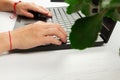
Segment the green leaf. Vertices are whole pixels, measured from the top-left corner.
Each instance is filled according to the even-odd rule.
[[[120,0],[111,0],[110,4],[109,5],[109,6],[113,7],[117,8],[115,7],[120,7]]]
[[[90,7],[91,9],[91,4],[85,3],[87,4],[82,5],[81,12],[86,16],[91,16],[91,12]]]
[[[104,8],[113,8],[120,7],[120,0],[103,0],[102,3],[101,7]]]
[[[102,0],[101,4],[101,8],[108,8],[109,4],[110,4],[111,0]]]
[[[70,14],[74,12],[79,11],[81,9],[83,2],[83,0],[65,0],[68,4],[69,2],[69,5],[67,9],[67,13]]]
[[[89,15],[90,11],[90,5],[92,1],[93,0],[65,0],[65,3],[66,1],[69,5],[67,9],[67,13],[70,14],[76,12],[80,10],[82,10],[82,11],[85,15]]]
[[[106,14],[104,15],[111,18],[115,21],[119,20],[120,22],[120,0],[103,0],[102,5],[102,9],[108,9]]]
[[[84,49],[88,47],[91,47],[94,43],[97,38],[99,32],[102,26],[101,22],[102,24],[102,19],[103,17],[98,14],[93,16],[92,16],[79,19],[78,19],[72,27],[71,31],[72,30],[71,34],[70,32],[70,37],[69,38],[71,43],[71,47],[77,49]]]
[[[113,9],[115,8],[111,9],[107,12],[106,16],[111,18],[115,21],[120,21],[120,12],[119,11],[120,9],[118,8]]]

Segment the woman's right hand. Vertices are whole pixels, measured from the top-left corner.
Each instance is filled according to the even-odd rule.
[[[25,49],[32,48],[38,46],[44,45],[46,44],[50,44],[61,45],[62,42],[66,42],[66,39],[67,35],[63,28],[58,24],[51,23],[47,23],[40,21],[32,24],[30,24],[25,26],[17,29],[13,31],[11,31],[12,43],[13,49]],[[57,36],[57,37],[61,39],[59,40],[57,39],[52,36]]]

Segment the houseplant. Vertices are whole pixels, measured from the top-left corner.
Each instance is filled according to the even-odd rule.
[[[81,10],[81,12],[87,17],[81,18],[75,21],[74,25],[72,26],[70,36],[69,38],[71,43],[71,47],[76,49],[80,49],[81,50],[92,46],[97,38],[99,32],[100,32],[102,26],[101,22],[102,24],[103,17],[107,17],[111,18],[115,21],[120,21],[120,0],[96,0],[99,2],[97,4],[93,4],[94,1],[97,1],[95,0],[65,0],[69,5],[67,9],[67,13],[70,14],[78,11]],[[95,14],[91,14],[90,10],[91,6],[97,6],[95,5],[99,5],[99,11]]]

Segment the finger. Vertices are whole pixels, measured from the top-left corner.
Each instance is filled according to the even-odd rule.
[[[66,36],[57,28],[51,28],[47,29],[47,30],[45,34],[46,35],[52,36],[56,36],[60,38],[62,42],[66,42]]]
[[[50,12],[49,11],[48,16],[52,17],[52,13]]]
[[[61,45],[62,42],[57,39],[56,39],[51,36],[46,36],[45,40],[46,42],[46,44],[50,44]]]
[[[54,28],[58,28],[66,37],[67,35],[67,34],[63,28],[58,24],[48,23],[49,25],[48,29],[49,28],[53,27]]]
[[[35,17],[34,16],[33,14],[24,10],[22,13],[24,14],[24,16],[31,18]]]
[[[47,15],[48,16],[52,17],[50,16],[52,16],[51,12],[47,9],[41,6],[39,6],[41,10],[42,8],[43,11],[47,11],[48,12]],[[41,13],[42,13],[42,12],[41,11]],[[43,12],[43,14],[44,14],[44,13]]]
[[[40,7],[36,6],[37,10],[36,11],[40,13],[48,15],[47,14],[50,12],[48,10],[42,7]]]
[[[58,24],[56,24],[56,27],[58,27],[62,33],[66,36],[67,36],[67,34],[63,28]]]
[[[32,10],[36,12],[38,12],[44,14],[48,14],[50,12],[48,10],[42,7],[35,4],[29,4],[28,9],[28,10]]]

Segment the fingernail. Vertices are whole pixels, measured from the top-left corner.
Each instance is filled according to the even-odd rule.
[[[48,13],[48,16],[52,17],[52,14],[50,13]]]
[[[63,43],[59,41],[58,44],[59,45],[61,45]]]
[[[31,18],[34,18],[34,15],[30,15]]]

